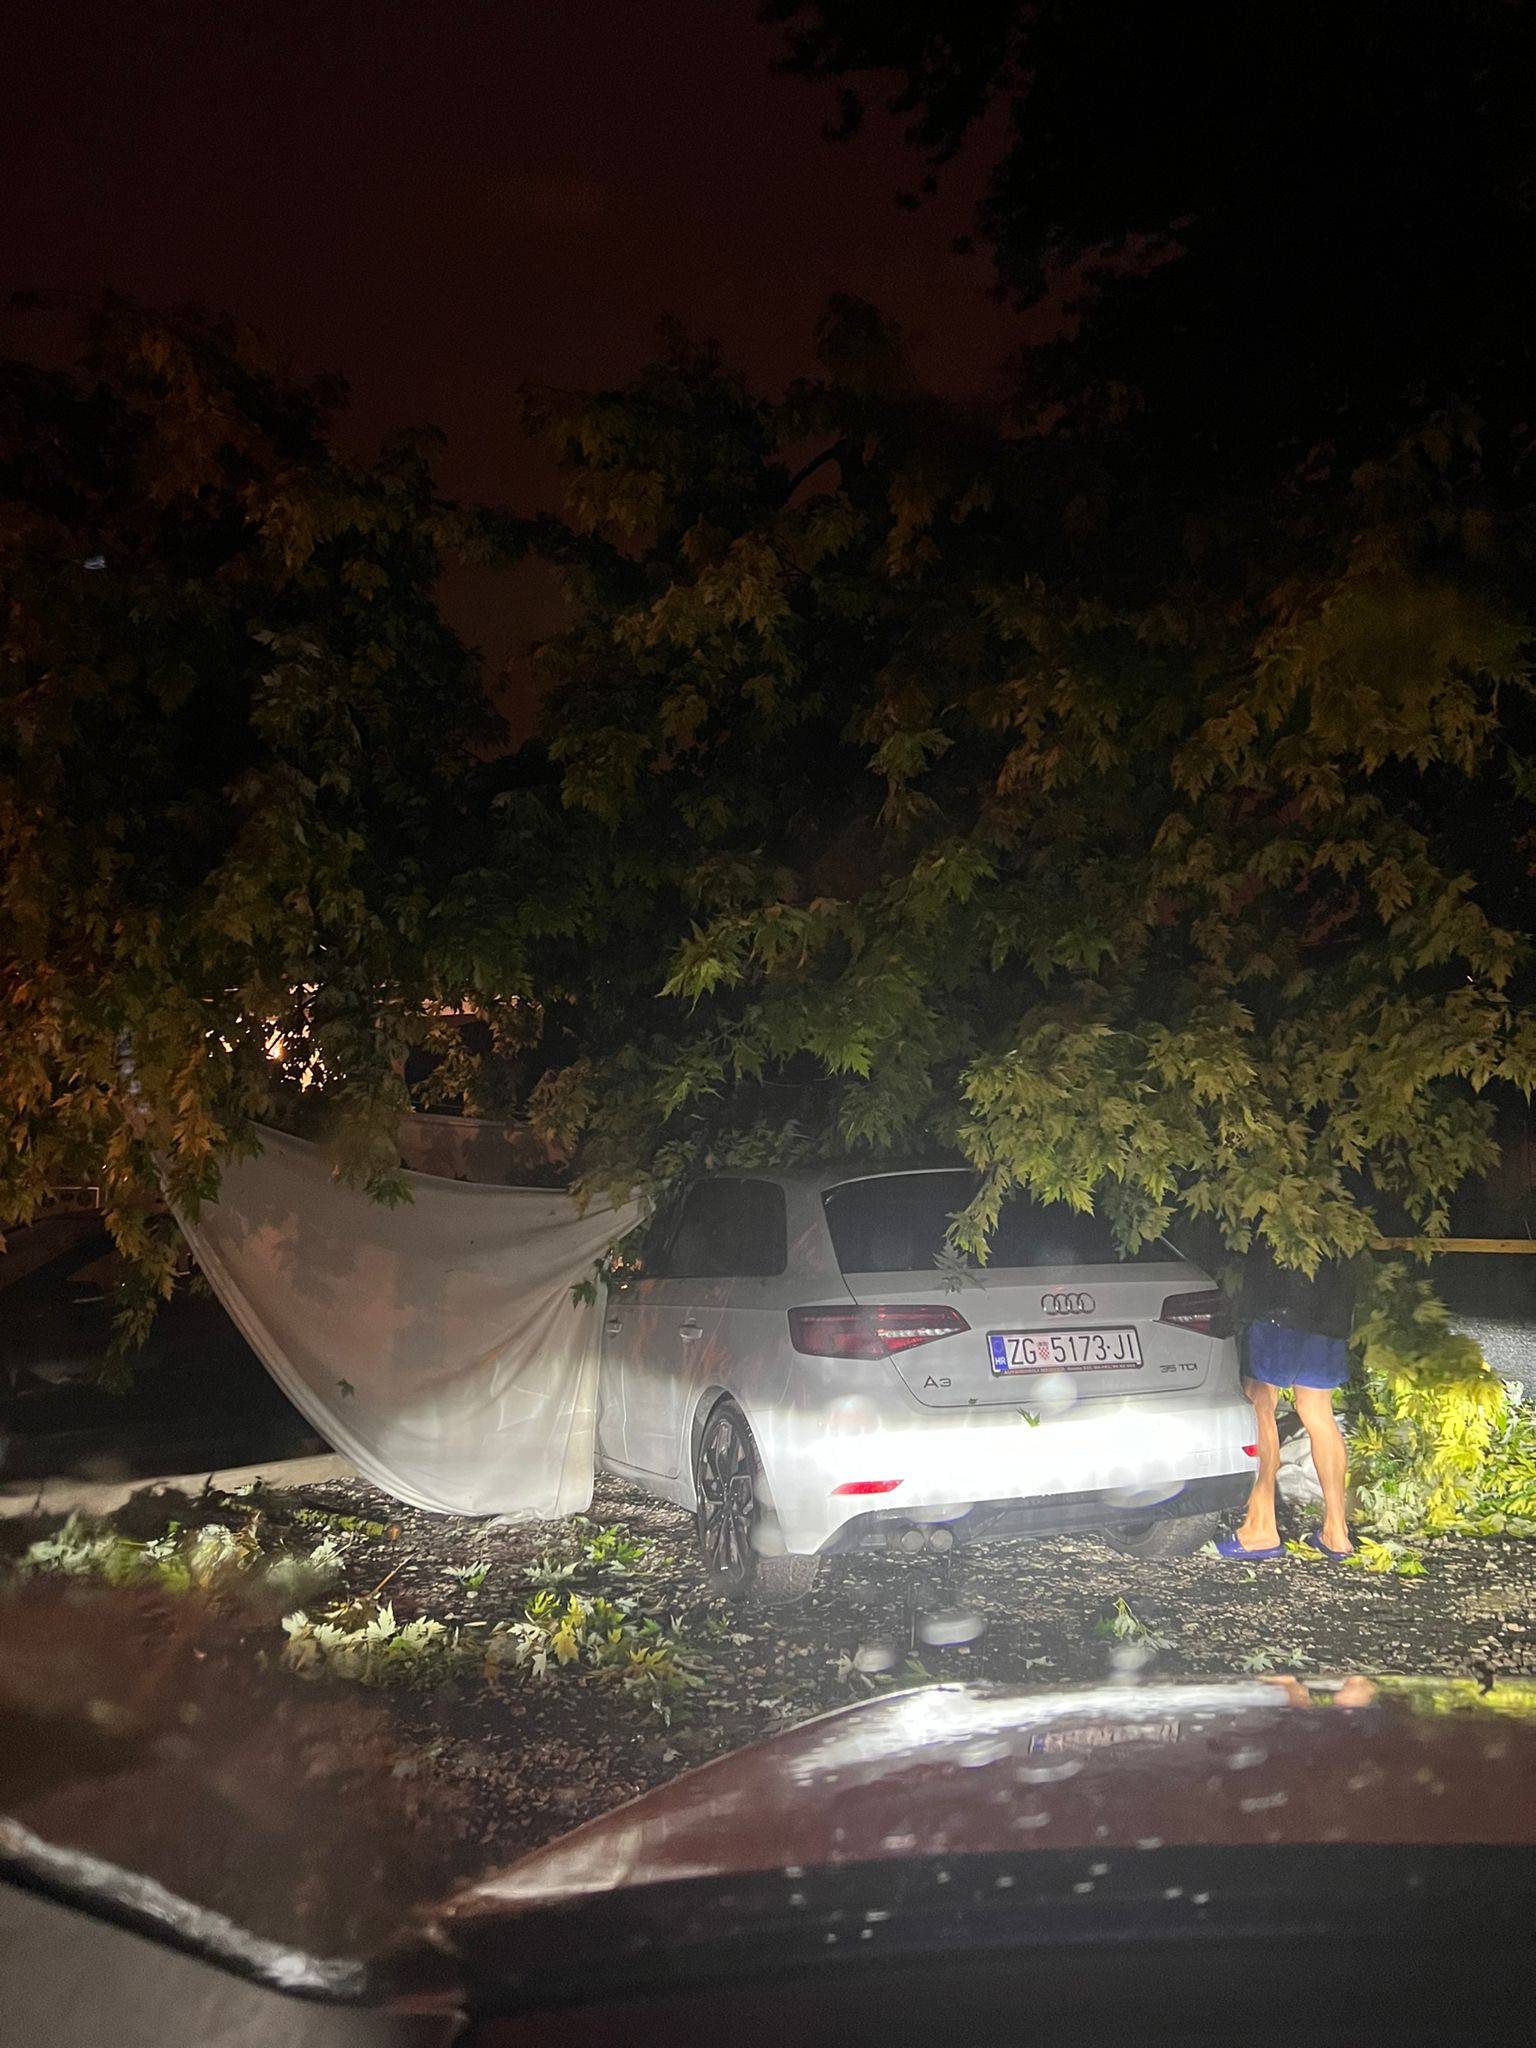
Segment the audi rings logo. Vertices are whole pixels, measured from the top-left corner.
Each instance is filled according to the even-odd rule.
[[[1095,1306],[1094,1296],[1085,1292],[1044,1293],[1041,1298],[1041,1307],[1043,1312],[1050,1315],[1080,1315],[1093,1313]]]

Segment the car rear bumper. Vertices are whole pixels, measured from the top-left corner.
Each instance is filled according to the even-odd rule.
[[[1144,1524],[1151,1521],[1224,1513],[1242,1508],[1247,1499],[1252,1478],[1245,1472],[1190,1479],[1162,1500],[1128,1505],[1120,1488],[1045,1496],[1034,1499],[977,1502],[957,1517],[934,1523],[927,1513],[915,1520],[896,1509],[860,1513],[843,1523],[821,1548],[822,1555],[901,1547],[901,1538],[908,1530],[948,1529],[956,1547],[1004,1539],[1098,1531],[1117,1524]]]
[[[851,1525],[950,1523],[968,1539],[1102,1526],[1110,1518],[1130,1520],[1209,1511],[1190,1504],[1191,1488],[1217,1481],[1210,1498],[1222,1509],[1243,1498],[1252,1482],[1252,1408],[1237,1388],[1219,1392],[1081,1400],[1070,1411],[1031,1422],[1017,1410],[918,1415],[852,1399],[816,1414],[751,1416],[767,1470],[782,1541],[790,1553],[807,1554],[863,1545],[857,1533],[842,1547],[839,1532]]]

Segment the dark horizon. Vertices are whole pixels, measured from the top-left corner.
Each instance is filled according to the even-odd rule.
[[[831,291],[864,295],[904,326],[923,376],[955,396],[992,391],[1020,320],[990,300],[988,257],[952,253],[980,185],[973,167],[957,164],[938,199],[911,213],[893,200],[914,179],[899,122],[879,117],[850,145],[825,140],[832,91],[775,71],[783,37],[743,4],[680,0],[654,14],[607,0],[535,11],[474,0],[428,13],[387,14],[347,0],[317,10],[232,4],[215,12],[165,0],[127,11],[85,0],[66,14],[33,13],[11,27],[12,106],[1,151],[9,213],[0,289],[56,295],[69,315],[110,287],[154,308],[193,303],[256,327],[305,375],[340,372],[350,389],[340,437],[361,452],[392,427],[431,423],[449,437],[438,473],[449,494],[529,510],[555,503],[557,479],[517,428],[511,398],[524,381],[601,388],[625,381],[648,359],[660,320],[675,317],[771,392],[811,368],[812,326]],[[485,653],[489,677],[513,664],[501,701],[523,731],[531,713],[524,645],[559,616],[546,571],[453,572],[443,593],[452,622]],[[0,331],[7,354],[63,347],[60,317],[5,312]]]

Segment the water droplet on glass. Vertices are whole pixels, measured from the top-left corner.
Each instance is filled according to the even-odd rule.
[[[959,1752],[958,1761],[961,1767],[967,1769],[982,1768],[1005,1759],[1012,1753],[1012,1745],[1004,1739],[988,1742],[974,1742]]]
[[[1148,1647],[1135,1643],[1116,1643],[1111,1650],[1108,1661],[1112,1675],[1129,1683],[1136,1683],[1141,1673],[1153,1662],[1154,1654]]]
[[[1064,1758],[1057,1762],[1021,1765],[1017,1767],[1015,1775],[1018,1782],[1031,1785],[1050,1784],[1062,1782],[1078,1774],[1083,1768],[1081,1760],[1076,1758]]]

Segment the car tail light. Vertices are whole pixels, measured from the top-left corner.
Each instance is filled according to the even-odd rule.
[[[943,1306],[901,1306],[877,1306],[872,1312],[881,1341],[887,1354],[904,1351],[967,1331],[970,1327],[965,1318],[952,1308]]]
[[[848,1481],[838,1485],[831,1490],[835,1496],[862,1496],[886,1494],[898,1488],[904,1482],[898,1479]]]
[[[863,1309],[793,1309],[788,1312],[792,1347],[799,1353],[821,1357],[878,1358],[885,1355],[871,1317]]]
[[[792,1347],[803,1355],[874,1359],[882,1358],[967,1331],[970,1326],[956,1310],[948,1306],[896,1304],[865,1307],[791,1309],[788,1314]]]
[[[1227,1297],[1217,1288],[1172,1295],[1164,1300],[1159,1317],[1160,1322],[1197,1334],[1220,1338],[1228,1337],[1232,1332],[1231,1310]]]

